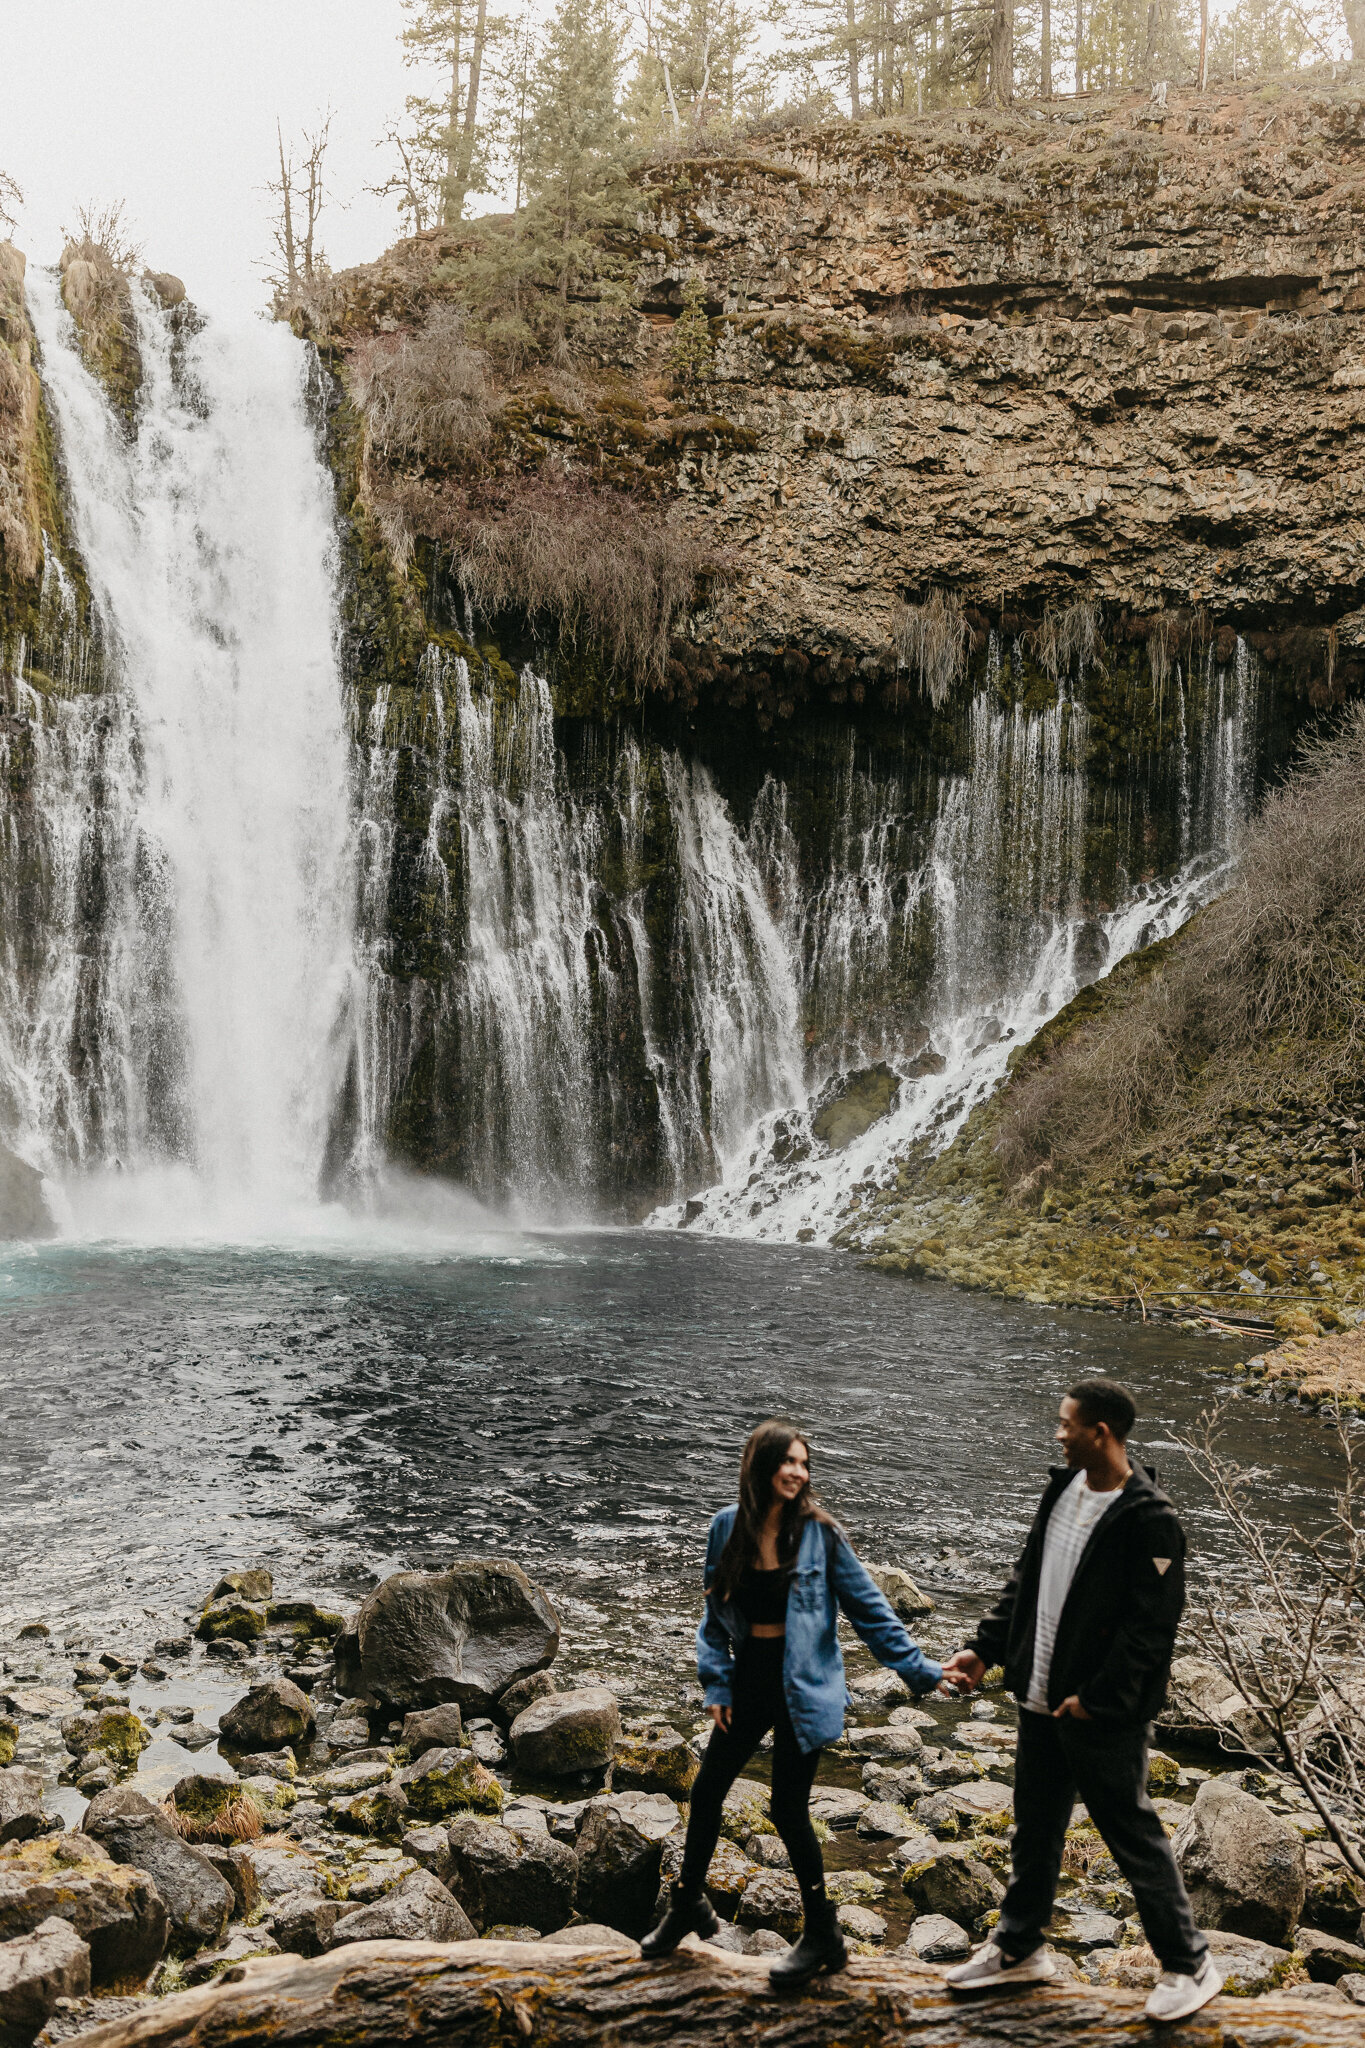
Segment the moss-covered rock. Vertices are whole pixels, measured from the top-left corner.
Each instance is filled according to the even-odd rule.
[[[77,1756],[85,1756],[93,1750],[103,1754],[119,1773],[135,1769],[141,1753],[153,1740],[151,1733],[134,1710],[119,1708],[104,1708],[65,1717],[61,1724],[63,1739]]]
[[[200,1640],[210,1642],[226,1638],[246,1643],[258,1640],[266,1633],[267,1621],[264,1607],[247,1601],[234,1594],[225,1598],[212,1600],[200,1614],[195,1633]]]
[[[5,1768],[14,1762],[20,1732],[18,1723],[7,1716],[0,1715],[0,1768]]]
[[[496,1777],[467,1750],[432,1749],[397,1775],[396,1783],[402,1788],[414,1818],[433,1823],[461,1810],[487,1814],[501,1813],[504,1793]]]

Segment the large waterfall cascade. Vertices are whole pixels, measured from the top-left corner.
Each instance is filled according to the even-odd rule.
[[[39,755],[33,812],[46,900],[45,957],[6,974],[0,1058],[21,1144],[58,1178],[90,1227],[250,1229],[276,1227],[315,1201],[340,1070],[352,980],[353,846],[350,760],[337,655],[334,508],[307,411],[307,353],[285,330],[260,324],[229,336],[210,325],[182,336],[150,297],[134,294],[144,381],[135,433],[126,432],[84,364],[54,276],[31,277],[30,302],[69,489],[72,520],[105,650],[106,690],[97,698],[58,688],[26,701]]]
[[[22,648],[0,689],[0,1064],[0,1136],[47,1173],[67,1228],[107,1235],[247,1237],[312,1229],[343,1166],[361,1196],[395,1155],[525,1216],[569,1221],[655,1209],[656,1224],[823,1242],[853,1195],[918,1138],[946,1142],[1022,1042],[1105,965],[1176,926],[1217,886],[1251,802],[1257,743],[1257,677],[1250,656],[1169,666],[1166,758],[1176,836],[1147,880],[1123,880],[1098,907],[1087,850],[1098,827],[1130,851],[1149,841],[1151,776],[1100,790],[1089,770],[1089,717],[1075,676],[1035,710],[1009,688],[1010,648],[994,643],[947,762],[877,760],[855,727],[818,769],[821,834],[810,832],[810,789],[773,772],[741,801],[727,800],[723,775],[664,741],[599,725],[569,748],[541,676],[496,685],[433,644],[415,681],[365,694],[341,675],[333,495],[310,413],[308,352],[280,327],[229,334],[136,300],[144,388],[130,433],[84,366],[54,278],[38,273],[29,294],[100,646],[93,664],[60,566],[49,561],[44,609],[67,628],[41,674]],[[888,1112],[839,1152],[813,1134],[813,1111],[848,1072],[882,1062],[898,1088]],[[20,730],[28,800],[14,799]]]

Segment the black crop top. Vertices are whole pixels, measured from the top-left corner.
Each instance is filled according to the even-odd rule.
[[[763,1571],[750,1566],[742,1575],[735,1590],[735,1604],[749,1625],[785,1625],[790,1572],[784,1567]]]

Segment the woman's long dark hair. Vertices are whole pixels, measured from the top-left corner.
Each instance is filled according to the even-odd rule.
[[[732,1597],[742,1575],[754,1564],[759,1554],[761,1532],[773,1500],[773,1482],[793,1443],[799,1440],[810,1452],[809,1440],[804,1432],[788,1421],[774,1418],[761,1423],[749,1436],[741,1458],[738,1513],[718,1566],[713,1591],[721,1601]],[[779,1567],[791,1570],[806,1523],[811,1520],[838,1527],[819,1501],[808,1482],[794,1499],[784,1503],[777,1541]]]

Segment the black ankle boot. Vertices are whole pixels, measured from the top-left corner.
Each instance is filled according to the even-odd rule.
[[[719,1930],[718,1917],[704,1891],[687,1896],[675,1884],[671,1889],[667,1908],[662,1919],[641,1941],[641,1955],[646,1960],[660,1959],[673,1953],[687,1934],[696,1933],[705,1941]]]
[[[803,1932],[797,1945],[774,1962],[769,1971],[769,1984],[776,1990],[798,1989],[817,1975],[837,1972],[847,1965],[847,1949],[837,1921],[837,1908],[824,1892],[806,1901]]]

